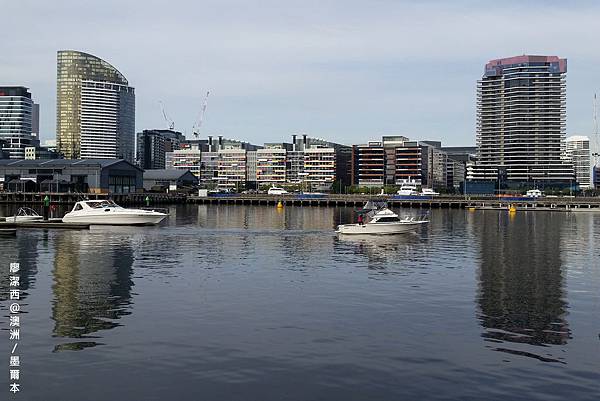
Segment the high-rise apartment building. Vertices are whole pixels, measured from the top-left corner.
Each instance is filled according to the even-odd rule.
[[[566,140],[566,145],[565,149],[566,157],[573,166],[575,177],[579,185],[580,189],[589,189],[593,187],[591,172],[591,164],[590,141],[588,137],[578,135],[569,137]]]
[[[554,56],[542,56],[524,55],[514,57],[492,60],[486,64],[484,75],[477,85],[477,162],[474,174],[475,180],[496,180],[502,176],[512,186],[519,186],[531,181],[547,185],[564,185],[574,178],[572,167],[563,158],[566,122],[566,82],[567,60]]]
[[[180,148],[180,143],[185,141],[185,136],[180,132],[169,130],[158,130],[144,130],[137,133],[136,158],[137,164],[144,169],[164,169],[166,166],[166,152],[172,152]]]
[[[98,57],[78,51],[67,50],[58,52],[57,65],[57,149],[67,158],[122,158],[132,163],[134,158],[135,124],[135,89],[130,87],[126,78],[114,67]]]
[[[26,87],[15,86],[0,87],[0,139],[4,140],[3,150],[8,153],[10,159],[25,159],[25,147],[37,146],[38,142],[32,132],[32,126],[33,120],[32,116],[34,105],[30,93]]]

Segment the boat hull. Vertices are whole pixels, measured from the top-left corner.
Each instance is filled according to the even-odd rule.
[[[21,222],[42,221],[43,220],[43,216],[8,216],[4,218],[6,222],[18,223]]]
[[[112,213],[108,212],[103,214],[98,213],[93,215],[88,213],[84,215],[77,215],[73,213],[69,213],[61,220],[65,223],[78,223],[96,225],[156,225],[166,218],[166,214],[154,212],[148,213]]]
[[[415,221],[413,222],[385,223],[371,224],[367,223],[362,225],[358,224],[347,224],[338,226],[337,232],[340,234],[351,235],[362,235],[366,234],[377,235],[382,235],[399,234],[413,231],[426,222],[427,221]]]

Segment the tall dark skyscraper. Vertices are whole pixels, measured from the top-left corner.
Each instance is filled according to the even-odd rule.
[[[567,183],[574,178],[572,166],[564,161],[564,153],[566,122],[566,82],[567,60],[556,56],[542,56],[524,55],[514,57],[492,60],[486,64],[484,74],[477,86],[477,133],[478,159],[474,174],[475,179],[496,179],[502,175],[507,182],[522,183],[536,182],[543,185]]]

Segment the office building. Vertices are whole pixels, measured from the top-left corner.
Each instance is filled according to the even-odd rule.
[[[580,189],[593,189],[591,173],[591,164],[590,141],[588,137],[578,135],[569,137],[566,140],[566,145],[565,149],[566,157],[573,166],[576,181],[579,185]]]
[[[66,50],[57,52],[57,149],[68,159],[87,158],[121,158],[133,163],[134,157],[135,125],[135,91],[129,84],[126,78],[114,67],[105,61],[95,56],[77,51]]]
[[[24,148],[38,145],[37,137],[32,134],[33,115],[32,117],[34,105],[31,95],[27,88],[18,86],[4,86],[0,88],[0,139],[3,140],[3,151],[7,152],[10,159],[24,159]]]
[[[477,163],[473,173],[476,180],[497,180],[504,181],[508,187],[529,186],[532,181],[544,186],[566,186],[573,178],[573,171],[571,166],[563,160],[566,120],[566,84],[567,60],[554,56],[540,56],[524,55],[514,57],[492,60],[486,64],[484,74],[477,84]]]

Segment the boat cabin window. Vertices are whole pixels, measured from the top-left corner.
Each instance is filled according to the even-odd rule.
[[[91,208],[101,208],[102,206],[102,202],[98,202],[100,201],[96,202],[87,202],[87,205]]]
[[[82,204],[77,203],[79,204],[76,204],[73,210],[76,211],[82,210],[84,208],[80,205]]]
[[[377,222],[396,222],[400,221],[398,217],[380,217],[382,218],[378,218]]]

